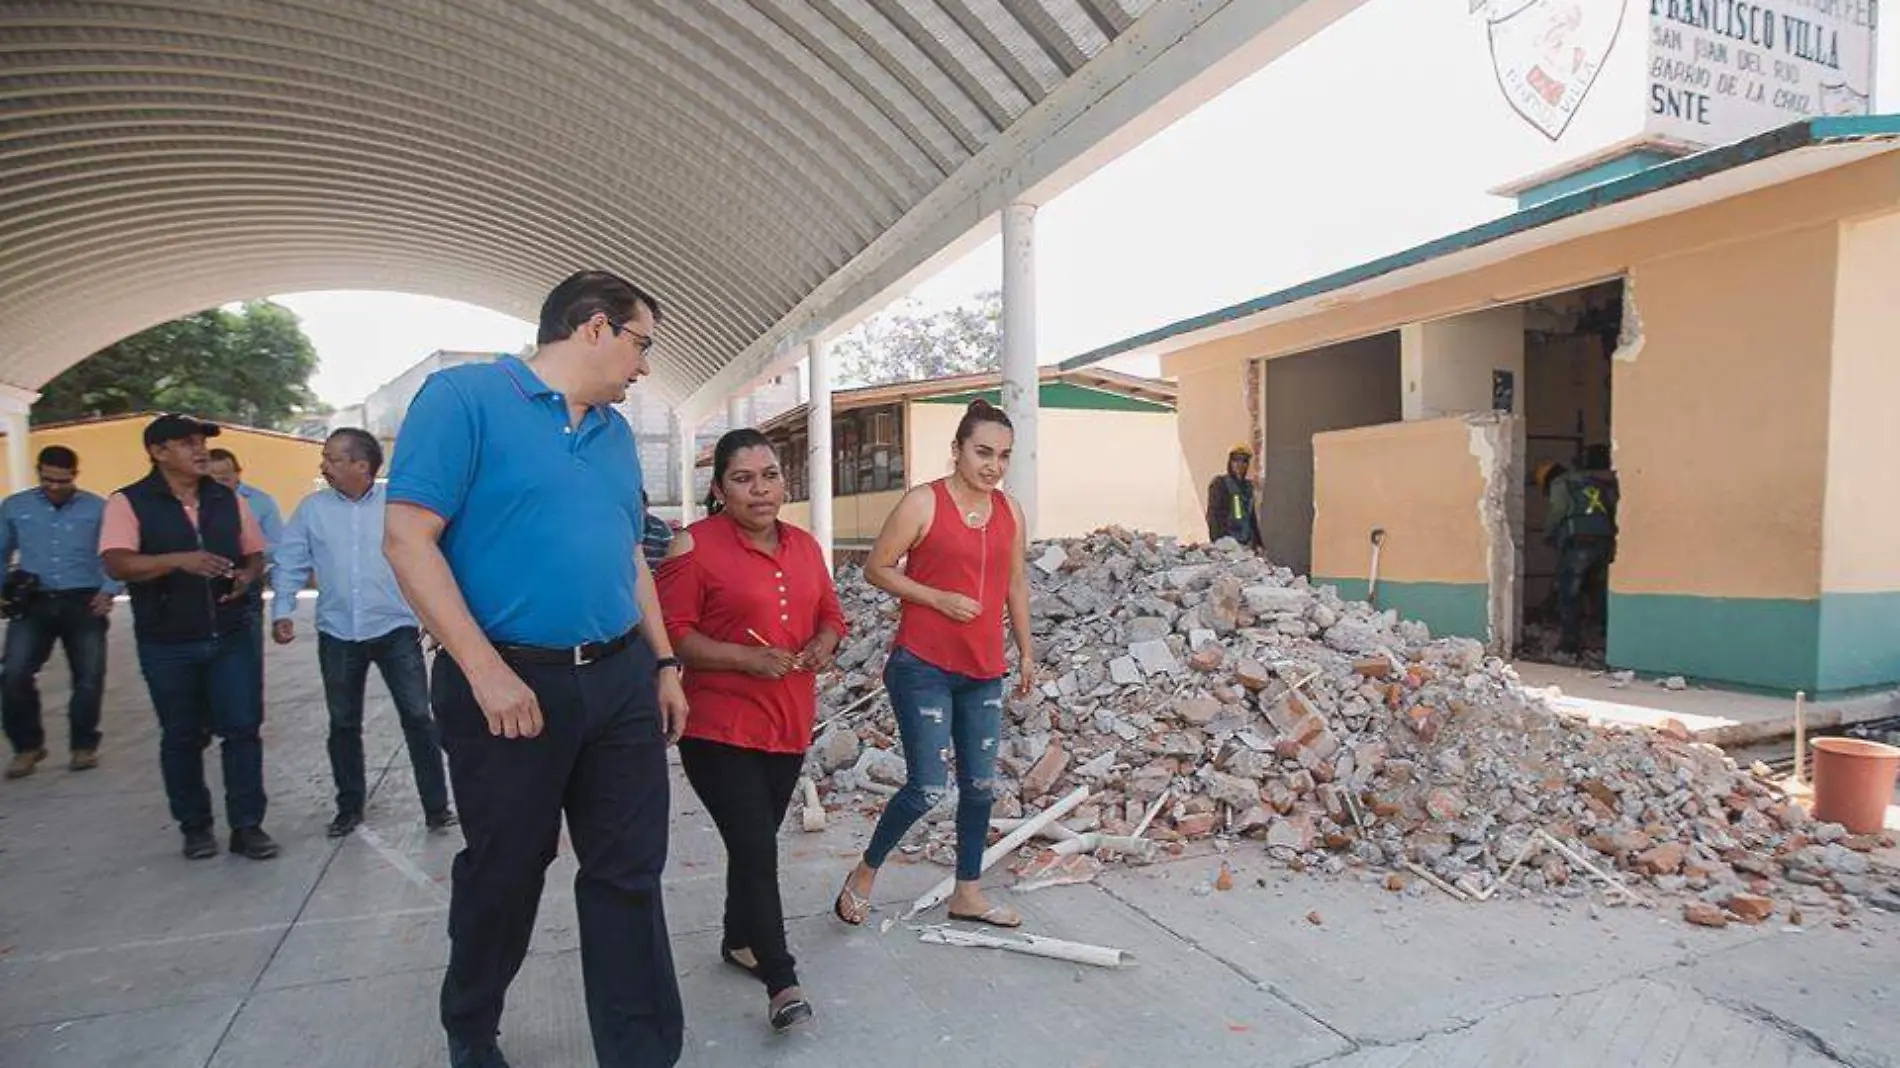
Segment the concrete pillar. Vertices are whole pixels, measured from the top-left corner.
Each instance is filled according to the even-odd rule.
[[[824,555],[828,568],[834,566],[833,513],[832,375],[828,341],[815,339],[808,343],[807,368],[809,385],[807,479],[809,502],[810,532],[817,541]]]
[[[728,430],[749,426],[748,398],[741,395],[728,396],[726,409]]]
[[[675,416],[677,461],[681,503],[680,522],[683,526],[692,522],[696,515],[694,495],[696,454],[696,440],[697,419],[683,411],[676,411]]]
[[[796,371],[795,381],[796,385],[796,396],[797,404],[802,405],[809,403],[810,384],[809,367],[807,361],[801,361]]]
[[[1413,421],[1494,410],[1500,374],[1511,396],[1510,413],[1522,414],[1524,399],[1524,321],[1522,305],[1483,310],[1436,321],[1406,325],[1401,329],[1402,411],[1404,420]]]
[[[1007,485],[1023,511],[1029,539],[1037,537],[1039,470],[1038,443],[1039,402],[1034,245],[1035,205],[1020,202],[1007,205],[1002,214],[1003,263],[1002,363],[1003,367],[1002,406],[1014,424],[1016,434]]]
[[[9,492],[18,492],[35,484],[29,438],[30,430],[28,416],[31,406],[39,397],[38,392],[0,384],[0,420],[6,432],[6,455]]]

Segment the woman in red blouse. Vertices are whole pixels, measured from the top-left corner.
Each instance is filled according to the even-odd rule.
[[[721,958],[766,983],[772,1028],[781,1031],[813,1016],[798,986],[793,957],[786,944],[777,869],[777,835],[804,761],[815,718],[815,674],[828,666],[847,628],[820,547],[808,533],[777,520],[786,488],[777,455],[761,433],[746,427],[726,433],[716,445],[709,516],[678,533],[657,578],[666,627],[685,668],[685,689],[693,712],[679,745],[683,770],[721,833],[729,858]]]
[[[1034,685],[1024,527],[1020,506],[999,488],[1009,466],[1014,429],[1004,412],[980,399],[971,403],[954,434],[951,476],[908,491],[886,521],[864,566],[868,582],[902,600],[900,622],[884,675],[905,751],[908,782],[886,805],[865,852],[834,903],[834,913],[847,924],[860,925],[869,913],[871,890],[879,868],[914,823],[946,796],[948,777],[947,757],[954,750],[957,780],[955,888],[947,903],[950,918],[1013,928],[1022,924],[1014,909],[986,901],[979,882],[991,812],[1003,703],[1005,607],[1018,655],[1017,696],[1026,696]]]

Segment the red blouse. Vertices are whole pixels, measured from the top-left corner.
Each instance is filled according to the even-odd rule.
[[[759,647],[752,631],[775,647],[797,653],[825,626],[844,636],[847,626],[819,546],[805,530],[780,522],[778,552],[772,556],[748,542],[741,528],[726,515],[715,515],[687,527],[694,543],[691,552],[663,562],[656,578],[666,627],[675,644],[690,630],[716,641]],[[815,715],[815,675],[805,670],[774,681],[738,672],[688,669],[682,680],[691,711],[684,735],[767,752],[802,753],[808,748]]]
[[[992,490],[990,519],[984,526],[974,529],[965,522],[943,479],[932,483],[935,505],[932,521],[922,540],[909,551],[904,569],[906,577],[925,586],[966,595],[980,604],[979,615],[964,624],[925,606],[903,603],[895,644],[941,670],[977,679],[997,679],[1007,674],[1004,646],[1004,611],[1013,574],[1016,529],[1013,511],[1005,494]]]

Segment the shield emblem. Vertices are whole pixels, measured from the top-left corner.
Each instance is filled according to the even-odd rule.
[[[1487,24],[1494,72],[1507,101],[1515,111],[1552,141],[1559,140],[1589,93],[1621,31],[1627,4],[1620,0],[1495,0],[1487,8]]]

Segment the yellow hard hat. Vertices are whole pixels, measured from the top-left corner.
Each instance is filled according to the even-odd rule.
[[[1245,442],[1241,442],[1234,445],[1230,450],[1228,454],[1230,458],[1234,456],[1243,456],[1251,459],[1254,455],[1254,451],[1250,444]]]

